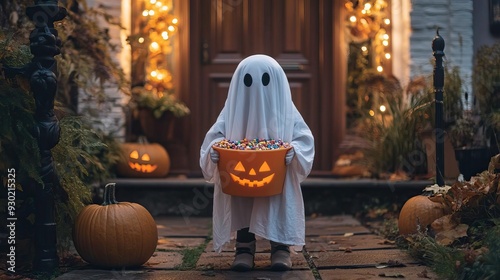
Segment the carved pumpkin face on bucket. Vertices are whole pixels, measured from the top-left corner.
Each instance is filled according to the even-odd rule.
[[[272,181],[275,174],[270,172],[272,172],[266,160],[258,167],[251,163],[246,163],[246,168],[240,160],[239,160],[234,169],[235,171],[230,173],[232,180],[242,186],[255,187],[262,187],[266,184],[268,184]]]
[[[160,145],[155,143],[123,143],[121,146],[123,152],[121,161],[117,165],[118,174],[125,177],[163,177],[167,175],[170,169],[170,159],[168,154],[164,148]]]
[[[282,192],[286,171],[285,160],[285,156],[289,148],[285,149],[265,150],[247,150],[241,151],[214,147],[220,154],[220,158],[218,165],[222,189],[224,193],[235,196],[256,197],[276,195]]]

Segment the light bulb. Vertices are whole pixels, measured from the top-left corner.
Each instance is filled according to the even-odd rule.
[[[377,69],[378,72],[383,72],[383,67],[382,66],[378,66]]]
[[[354,22],[358,21],[357,20],[355,16],[351,16],[350,19],[350,21],[354,23]]]
[[[390,59],[391,58],[391,54],[390,53],[386,53],[385,55],[386,59]]]

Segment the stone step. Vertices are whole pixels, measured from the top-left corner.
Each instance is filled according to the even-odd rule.
[[[315,177],[306,179],[301,185],[305,204],[306,215],[320,214],[327,215],[333,215],[345,213],[352,215],[367,205],[380,204],[391,204],[396,203],[402,205],[409,198],[415,195],[421,194],[424,187],[433,184],[431,181],[399,181],[364,179],[345,179]],[[213,185],[200,178],[188,178],[177,177],[173,178],[151,179],[123,178],[109,180],[116,183],[116,196],[119,201],[126,201],[139,203],[147,208],[153,216],[166,215],[181,216],[186,218],[200,216],[211,216],[213,204]],[[96,202],[101,201],[98,195]]]

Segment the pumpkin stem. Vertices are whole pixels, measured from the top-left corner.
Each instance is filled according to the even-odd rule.
[[[118,204],[118,201],[116,201],[115,196],[115,187],[116,183],[108,183],[105,187],[103,198],[104,200],[102,204],[102,206],[104,206],[114,204]]]

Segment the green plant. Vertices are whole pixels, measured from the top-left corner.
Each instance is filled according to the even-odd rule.
[[[361,89],[365,96],[369,96],[372,101],[371,109],[364,112],[364,116],[358,123],[356,131],[368,139],[371,145],[363,151],[365,156],[364,163],[375,176],[380,176],[386,173],[403,172],[410,175],[414,175],[420,167],[413,163],[412,156],[416,154],[425,155],[418,137],[419,133],[427,124],[430,118],[428,110],[432,102],[430,95],[426,93],[426,84],[424,79],[415,79],[404,89],[395,77],[390,77],[380,74],[367,75],[360,81]]]
[[[176,117],[182,117],[190,114],[190,110],[182,101],[178,100],[171,90],[158,91],[154,87],[149,90],[144,87],[134,87],[132,90],[132,97],[130,101],[130,105],[132,109],[137,109],[146,108],[151,110],[156,118],[160,118],[165,112],[170,112]]]
[[[472,177],[470,181],[456,182],[443,190],[442,187],[437,187],[441,194],[445,204],[451,209],[451,213],[435,221],[431,226],[430,231],[413,235],[398,239],[398,245],[408,249],[411,255],[421,260],[428,265],[443,279],[497,279],[500,275],[500,258],[497,253],[500,248],[500,189],[498,185],[500,178],[498,171],[500,166],[500,154],[491,159],[489,169],[476,176]],[[427,192],[433,188],[426,188]]]
[[[498,147],[498,141],[497,132],[500,131],[500,48],[500,43],[497,43],[490,46],[486,45],[481,46],[476,53],[474,60],[473,73],[472,80],[475,98],[476,98],[488,137],[494,136],[492,145],[496,144]]]
[[[119,156],[119,148],[115,139],[91,128],[82,117],[66,116],[60,119],[61,137],[59,142],[52,150],[55,168],[60,182],[54,186],[58,243],[60,255],[64,255],[69,251],[71,238],[71,226],[77,214],[84,205],[90,202],[92,186],[112,176],[111,171]],[[58,64],[58,85],[56,114],[62,111],[73,111],[69,95],[76,84],[82,90],[96,95],[115,82],[117,89],[126,84],[120,69],[110,56],[111,46],[106,31],[99,26],[97,19],[107,17],[102,8],[98,10],[88,9],[84,1],[75,6],[76,1],[67,1],[63,3],[70,13],[65,20],[55,23],[63,42],[62,54],[57,56]],[[26,78],[21,76],[6,79],[2,70],[0,78],[0,179],[4,180],[7,168],[16,168],[16,180],[20,198],[18,207],[23,214],[21,223],[26,224],[25,228],[19,230],[18,237],[31,236],[33,220],[33,181],[42,183],[38,171],[40,167],[40,159],[37,141],[33,136],[33,129],[36,125],[34,118],[34,101]],[[29,33],[35,28],[25,15],[26,6],[33,5],[32,1],[22,0],[0,5],[0,70],[6,66],[20,67],[29,63],[32,57],[28,44]],[[84,10],[77,11],[78,7]]]

